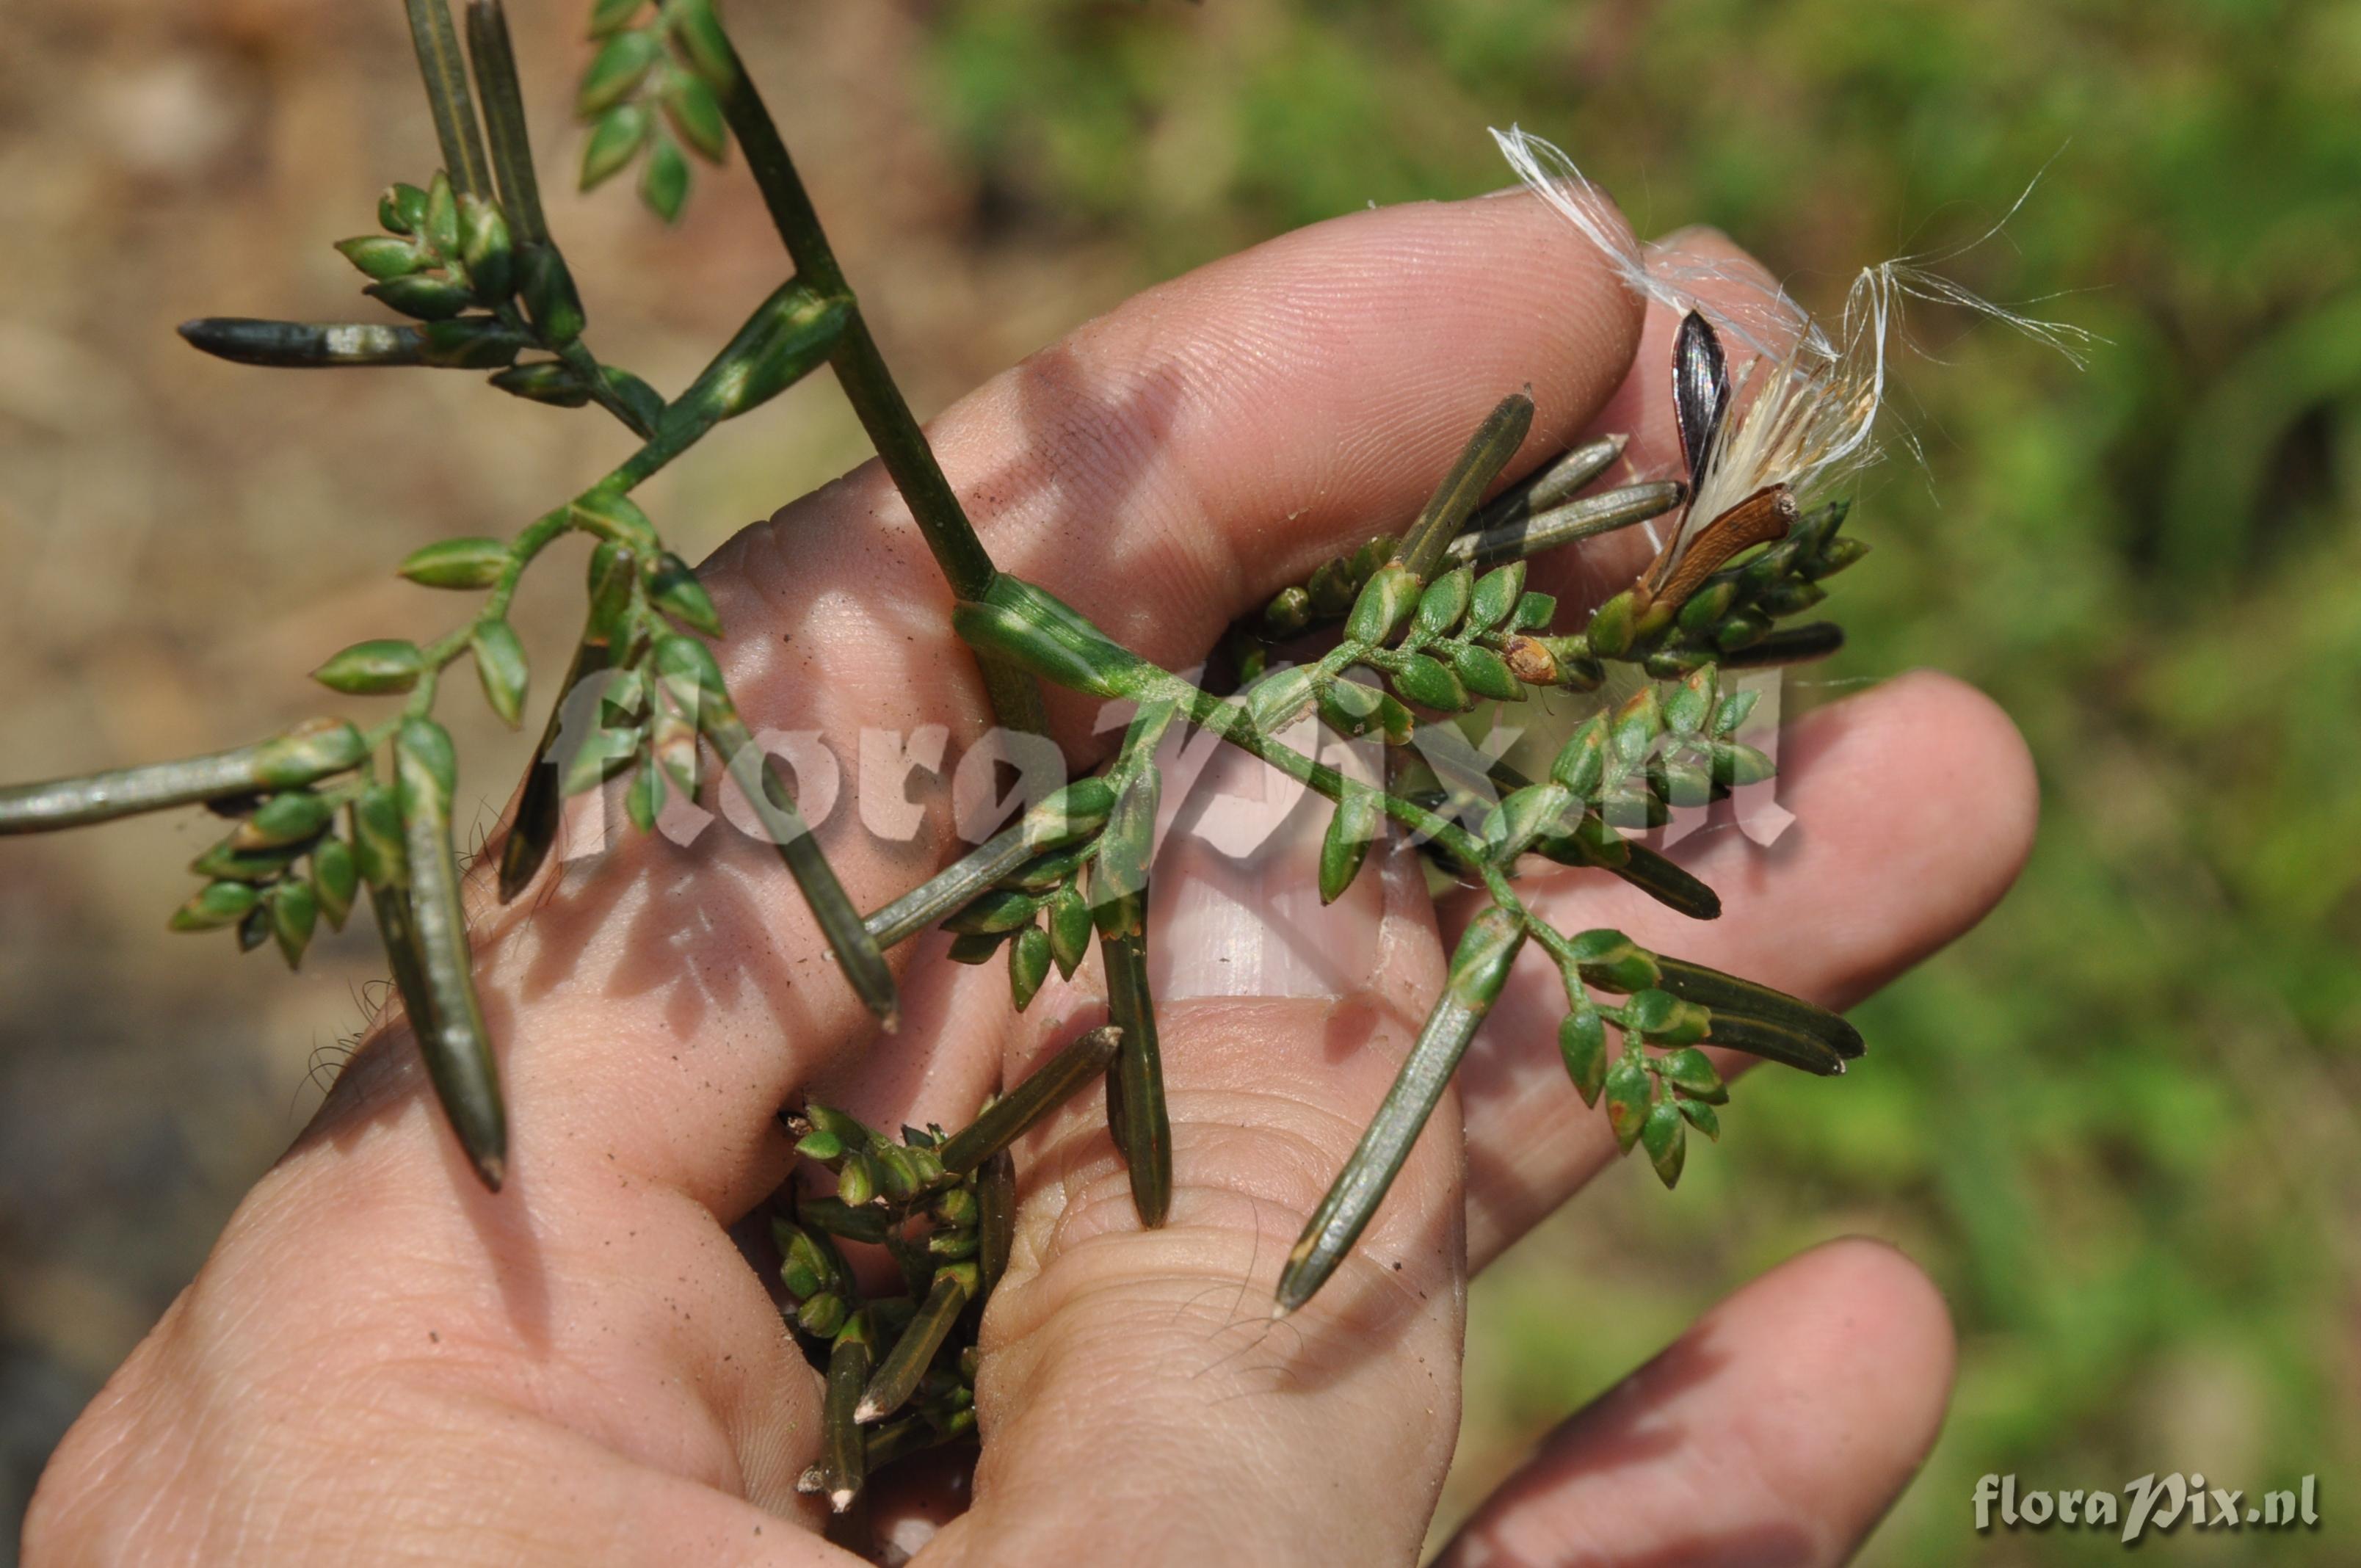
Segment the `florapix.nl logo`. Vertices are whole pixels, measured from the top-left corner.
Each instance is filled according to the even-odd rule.
[[[2216,1485],[2202,1473],[2147,1474],[2118,1488],[2070,1489],[2021,1488],[2015,1475],[1987,1474],[1979,1478],[1972,1497],[1976,1530],[2061,1530],[2114,1533],[2127,1546],[2152,1533],[2168,1535],[2184,1528],[2193,1533],[2310,1530],[2318,1528],[2316,1475],[2305,1475],[2294,1486],[2254,1494]]]

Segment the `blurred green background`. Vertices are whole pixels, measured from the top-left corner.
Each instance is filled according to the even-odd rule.
[[[995,0],[753,5],[733,17],[895,362],[923,412],[1143,284],[1293,225],[1357,207],[1503,184],[1485,127],[1516,120],[1565,144],[1648,233],[1697,221],[1727,228],[1823,306],[1861,261],[1980,230],[2047,164],[2048,176],[2006,233],[1954,269],[1981,292],[2045,307],[2107,338],[2081,373],[2022,340],[1928,317],[1946,362],[1910,369],[1904,405],[1927,459],[1873,477],[1853,526],[1878,552],[1841,590],[1852,646],[1806,677],[1805,698],[1927,663],[1993,692],[2028,733],[2043,769],[2044,828],[2025,883],[1981,931],[1859,1013],[1875,1054],[1839,1087],[1764,1074],[1746,1082],[1727,1138],[1667,1197],[1634,1165],[1537,1234],[1476,1289],[1467,1422],[1449,1507],[1463,1509],[1540,1432],[1745,1277],[1823,1236],[1864,1230],[1902,1244],[1943,1286],[1964,1337],[1956,1406],[1933,1461],[1869,1549],[1877,1563],[2062,1563],[2121,1550],[2076,1533],[1972,1534],[1968,1498],[1986,1470],[2071,1487],[2191,1468],[2254,1492],[2317,1473],[2327,1522],[2316,1535],[2177,1534],[2143,1549],[2178,1562],[2354,1563],[2361,1440],[2355,1284],[2361,901],[2361,5],[2243,0]],[[392,0],[13,0],[0,10],[0,774],[36,777],[216,745],[309,712],[300,672],[353,635],[432,632],[437,612],[384,566],[433,537],[504,531],[607,461],[620,438],[601,422],[510,401],[451,375],[273,377],[198,360],[170,330],[196,313],[352,314],[351,278],[328,242],[369,228],[373,192],[434,161]],[[7,847],[0,887],[0,1519],[13,1519],[54,1437],[197,1265],[229,1207],[306,1116],[379,972],[363,936],[328,944],[300,978],[159,930],[204,830],[175,819]],[[619,192],[553,203],[607,356],[675,387],[776,278],[774,242],[735,170],[665,232]],[[690,554],[865,453],[826,384],[807,386],[652,487],[651,506]],[[514,5],[545,162],[573,155],[565,113],[581,5]],[[460,736],[474,802],[489,818],[522,756],[489,721]],[[572,586],[555,572],[520,609],[536,647],[565,639]]]

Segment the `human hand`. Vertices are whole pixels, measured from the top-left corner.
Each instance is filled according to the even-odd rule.
[[[1087,971],[1011,1018],[1002,978],[913,944],[900,1034],[877,1037],[766,847],[716,826],[686,850],[652,835],[476,921],[481,983],[512,1107],[508,1188],[482,1192],[441,1123],[406,1036],[389,1028],[357,1057],[313,1124],[234,1215],[210,1262],[60,1445],[27,1518],[27,1561],[842,1562],[793,1483],[817,1453],[818,1385],[728,1231],[783,1180],[793,1156],[772,1113],[808,1091],[877,1124],[964,1122],[983,1095],[1096,1019]],[[1092,1094],[1019,1147],[1025,1191],[1016,1256],[986,1318],[977,1411],[989,1440],[968,1497],[917,1499],[904,1528],[960,1509],[927,1549],[928,1562],[1398,1561],[1416,1555],[1455,1442],[1465,1282],[1611,1157],[1555,1063],[1549,974],[1517,974],[1358,1252],[1312,1304],[1274,1330],[1261,1310],[1283,1255],[1377,1102],[1441,977],[1441,947],[1466,911],[1432,905],[1399,854],[1319,911],[1309,846],[1296,822],[1244,863],[1182,832],[1159,867],[1151,919],[1176,1157],[1170,1223],[1142,1233]],[[1595,426],[1632,431],[1642,463],[1668,460],[1667,335],[1554,215],[1525,195],[1350,214],[1155,289],[962,400],[932,435],[994,554],[1159,663],[1191,664],[1235,614],[1411,509],[1503,390],[1532,384],[1535,455]],[[1949,1375],[1949,1323],[1924,1277],[1883,1248],[1839,1243],[1757,1280],[1550,1441],[1452,1548],[1461,1563],[1839,1562],[1898,1489],[1935,1431]],[[1687,857],[1730,910],[1701,927],[1576,872],[1532,878],[1528,900],[1562,929],[1599,925],[1840,1007],[1973,923],[2012,879],[2031,831],[2030,767],[2007,720],[1956,682],[1916,674],[1806,718],[1783,744],[1783,798],[1800,824],[1771,854],[1721,833]],[[948,598],[893,488],[873,464],[745,532],[709,565],[731,686],[753,723],[820,733],[848,756],[862,730],[948,726],[956,754],[990,722],[972,661],[946,631]],[[917,776],[918,837],[886,842],[839,808],[820,835],[856,903],[874,908],[952,857],[948,792]],[[1078,761],[1104,754],[1088,706],[1052,696],[1056,733]],[[1536,566],[1538,587],[1593,580],[1597,557]],[[1252,794],[1263,776],[1223,757],[1215,786]]]

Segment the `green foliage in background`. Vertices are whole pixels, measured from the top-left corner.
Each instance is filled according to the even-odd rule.
[[[1202,5],[1002,0],[939,8],[927,97],[978,181],[980,226],[1086,224],[1135,251],[1144,278],[1365,203],[1470,193],[1509,183],[1483,128],[1516,120],[1565,146],[1649,233],[1699,221],[1727,228],[1818,307],[1863,260],[1972,238],[2048,167],[2005,235],[1949,269],[2004,302],[2073,290],[2046,309],[2109,338],[2081,374],[2040,349],[1927,311],[1896,407],[1927,452],[1872,477],[1853,524],[1879,555],[1849,587],[1848,651],[1802,677],[1838,688],[1925,663],[1952,669],[1999,697],[2026,732],[2042,772],[2045,826],[2027,877],[1984,930],[1857,1014],[1875,1050],[1839,1090],[1767,1078],[1749,1089],[1763,1104],[1671,1201],[1617,1179],[1582,1232],[1556,1231],[1479,1292],[1471,1410],[1530,1432],[1650,1352],[1690,1308],[1819,1235],[1866,1227],[1904,1242],[1944,1287],[1964,1338],[1960,1395],[1937,1458],[1872,1555],[1906,1563],[2082,1561],[2105,1547],[2071,1532],[1979,1539],[1965,1525],[1976,1475],[2014,1469],[2026,1486],[2120,1486],[2150,1470],[2194,1469],[2251,1490],[2356,1473],[2353,1281],[2361,900],[2361,6],[2241,0],[1561,3],[1551,0],[1209,0]],[[2345,1562],[2335,1517],[2318,1535],[2218,1538],[2214,1561]]]

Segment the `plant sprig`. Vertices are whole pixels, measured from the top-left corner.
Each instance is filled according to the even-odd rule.
[[[791,1215],[773,1222],[791,1328],[827,1378],[820,1461],[799,1480],[799,1490],[826,1496],[835,1514],[851,1509],[869,1479],[889,1463],[973,1434],[976,1336],[983,1304],[1007,1266],[1014,1229],[1015,1170],[1009,1149],[1016,1140],[1104,1071],[1119,1057],[1121,1029],[1112,1025],[1082,1034],[957,1134],[906,1126],[896,1141],[837,1109],[814,1102],[783,1118],[801,1155],[835,1176],[834,1192],[796,1194]],[[865,1288],[842,1250],[847,1245],[882,1248],[893,1263],[900,1289]]]
[[[594,184],[646,151],[642,195],[669,220],[687,194],[682,144],[715,159],[735,139],[795,268],[690,387],[672,400],[590,351],[581,295],[541,209],[508,29],[498,0],[469,0],[465,60],[445,0],[404,0],[445,165],[424,184],[390,187],[373,233],[339,247],[404,323],[307,323],[215,318],[182,329],[200,348],[247,363],[302,367],[411,366],[485,370],[501,389],[548,404],[602,407],[642,443],[620,466],[507,538],[451,538],[412,554],[400,570],[423,587],[484,594],[476,612],[432,641],[369,639],[332,656],[316,674],[339,694],[404,698],[375,729],[324,718],[237,751],[0,792],[0,834],[202,803],[236,825],[192,865],[204,885],[172,918],[177,929],[227,927],[298,962],[320,919],[337,925],[366,891],[437,1096],[481,1179],[497,1188],[507,1165],[505,1107],[472,976],[450,816],[458,764],[434,710],[445,670],[467,657],[496,715],[521,725],[532,679],[507,611],[524,572],[563,536],[591,537],[585,623],[500,856],[499,894],[516,898],[547,863],[566,795],[614,784],[639,829],[726,773],[754,807],[860,998],[890,1026],[896,992],[883,949],[939,921],[964,962],[1005,956],[1017,1009],[1099,947],[1113,1021],[1088,1071],[1107,1073],[1108,1117],[1144,1223],[1161,1223],[1172,1194],[1171,1146],[1147,971],[1148,893],[1162,739],[1189,724],[1260,758],[1334,804],[1319,868],[1323,899],[1342,895],[1389,821],[1488,898],[1453,957],[1447,983],[1385,1103],[1288,1262],[1279,1310],[1308,1300],[1365,1228],[1522,947],[1531,942],[1559,966],[1568,1000],[1560,1040],[1575,1086],[1670,1183],[1683,1168],[1688,1129],[1714,1136],[1726,1093],[1700,1046],[1719,1044],[1817,1072],[1837,1072],[1861,1043],[1834,1014],[1730,976],[1639,948],[1618,931],[1557,932],[1520,901],[1514,884],[1527,858],[1609,870],[1689,916],[1712,917],[1719,899],[1629,833],[1770,776],[1770,761],[1739,738],[1751,696],[1724,690],[1720,672],[1825,655],[1842,641],[1832,624],[1789,625],[1861,552],[1836,501],[1801,518],[1781,485],[1711,521],[1694,551],[1686,523],[1643,579],[1562,630],[1554,600],[1525,587],[1529,554],[1658,516],[1691,496],[1669,479],[1582,494],[1622,455],[1620,437],[1569,451],[1479,507],[1525,443],[1534,407],[1518,392],[1488,416],[1417,517],[1279,591],[1235,646],[1246,690],[1234,700],[1133,655],[1043,589],[1001,572],[984,549],[884,361],[778,133],[708,0],[596,0],[590,29],[600,43],[575,105],[592,121],[583,173]],[[1137,708],[1115,758],[900,900],[860,916],[732,699],[708,640],[722,633],[711,604],[631,493],[721,422],[756,408],[824,363],[831,367],[954,594],[953,628],[977,653],[1001,723],[1041,729],[1040,680]],[[929,1255],[906,1310],[851,1295],[819,1240],[805,1249],[802,1299],[829,1328],[830,1496],[856,1494],[872,1450],[921,1440],[847,1435],[930,1386],[950,1332],[991,1288],[992,1227],[978,1218],[972,1255]],[[877,1229],[875,1193],[899,1208],[876,1240],[924,1215],[927,1246],[965,1247],[962,1194],[992,1161],[958,1173],[932,1133],[891,1145],[848,1122],[806,1129],[807,1152],[837,1169],[839,1193],[798,1207],[811,1236]],[[1429,716],[1600,687],[1619,663],[1649,683],[1578,727],[1538,783],[1488,763],[1472,784],[1443,779],[1410,745]],[[1382,737],[1389,765],[1377,784],[1359,781],[1280,740],[1307,712],[1339,738]],[[1682,407],[1685,450],[1730,413],[1720,385],[1699,382]],[[1278,644],[1338,620],[1338,640],[1309,663],[1281,667]]]

